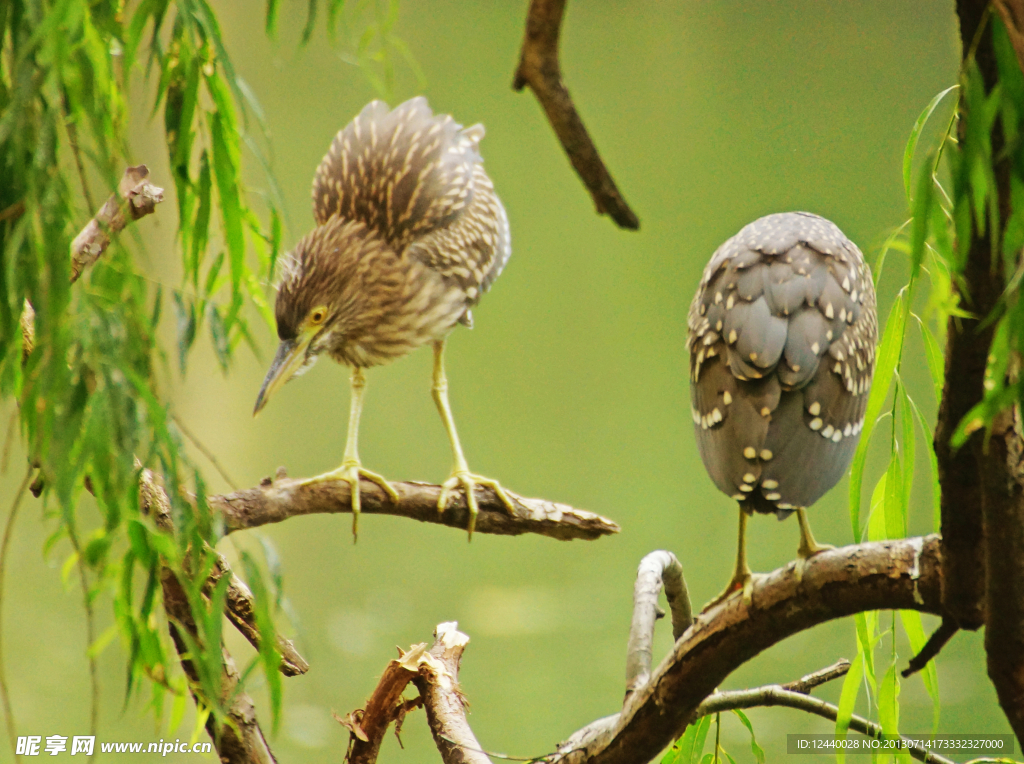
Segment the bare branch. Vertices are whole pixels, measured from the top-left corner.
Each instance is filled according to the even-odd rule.
[[[634,609],[627,650],[626,673],[626,692],[627,696],[646,684],[650,677],[655,620],[665,615],[658,606],[658,596],[663,587],[672,613],[673,635],[677,641],[693,622],[691,605],[681,565],[675,555],[667,551],[656,551],[645,556],[640,563],[634,588]]]
[[[561,76],[558,54],[558,43],[566,0],[532,0],[526,25],[520,60],[512,87],[519,92],[528,84],[535,94],[574,168],[592,196],[599,214],[607,214],[622,228],[634,230],[639,229],[639,220],[622,197],[591,139],[577,111]]]
[[[349,482],[342,480],[315,482],[283,478],[280,470],[276,479],[265,478],[259,486],[225,495],[208,497],[210,506],[221,513],[227,533],[278,522],[297,516],[322,513],[351,513]],[[525,498],[508,491],[517,509],[514,517],[490,489],[478,489],[479,513],[475,532],[502,535],[534,533],[562,540],[591,539],[619,532],[619,526],[612,521],[590,512],[546,500]],[[364,480],[361,485],[362,513],[401,516],[464,530],[468,523],[468,510],[461,494],[443,514],[436,509],[441,486],[398,481],[391,484],[399,496],[398,504],[392,504],[378,485]]]
[[[805,676],[799,680],[781,685],[782,689],[802,694],[809,694],[814,688],[847,674],[851,666],[850,660],[842,659],[834,664]]]
[[[838,718],[838,707],[815,697],[803,693],[791,691],[780,685],[770,685],[759,688],[721,693],[714,695],[700,705],[695,714],[695,718],[733,710],[757,707],[782,706],[804,711],[834,721]],[[907,751],[914,758],[928,764],[956,764],[951,760],[921,748],[905,738]],[[849,726],[850,729],[876,739],[882,738],[883,733],[881,726],[861,717],[852,715]]]
[[[435,630],[435,643],[429,654],[434,660],[421,662],[418,675],[414,680],[420,692],[434,739],[445,764],[492,764],[491,760],[482,750],[465,717],[466,702],[458,683],[458,673],[462,654],[470,638],[457,630],[457,623],[440,623]]]
[[[72,270],[71,283],[77,281],[84,269],[96,261],[109,246],[111,234],[121,231],[127,224],[154,212],[156,204],[163,202],[163,189],[152,185],[148,180],[148,169],[144,164],[126,169],[119,184],[118,193],[111,195],[93,218],[89,221],[72,242],[71,251]],[[35,310],[26,298],[20,320],[20,325],[23,337],[23,363],[28,357],[35,346],[34,323]],[[15,217],[24,211],[24,204],[19,202],[2,212],[3,215],[13,211]]]
[[[956,622],[948,618],[944,618],[941,624],[932,634],[920,652],[910,660],[906,669],[901,672],[901,677],[906,678],[925,668],[930,661],[935,658],[944,646],[959,630]]]
[[[127,168],[119,184],[118,192],[110,196],[95,216],[74,239],[71,249],[72,261],[72,282],[77,280],[85,268],[93,263],[103,254],[110,242],[111,235],[122,230],[127,224],[153,212],[157,203],[163,201],[163,189],[152,185],[148,180],[149,171],[145,164]]]
[[[414,701],[406,701],[403,697],[404,688],[416,677],[427,648],[426,642],[410,648],[408,652],[400,652],[400,658],[389,663],[364,709],[353,711],[343,718],[339,718],[339,722],[350,730],[351,737],[348,764],[373,764],[377,759],[380,746],[390,724],[394,721],[397,726]]]
[[[256,625],[254,600],[250,589],[231,569],[223,555],[217,553],[217,564],[206,585],[205,590],[209,594],[223,575],[228,575],[230,579],[226,594],[226,615],[238,631],[259,651],[261,639]],[[276,646],[281,658],[280,672],[286,676],[294,676],[306,673],[309,668],[308,662],[299,654],[291,640],[277,634]]]
[[[808,562],[800,581],[794,573],[795,562],[755,581],[751,608],[745,607],[739,593],[701,615],[677,643],[646,684],[627,697],[622,713],[587,725],[559,746],[557,761],[569,764],[624,764],[652,759],[693,720],[698,707],[732,671],[764,650],[794,634],[824,622],[868,610],[909,609],[938,614],[941,609],[940,541],[937,535],[865,544],[819,553]]]

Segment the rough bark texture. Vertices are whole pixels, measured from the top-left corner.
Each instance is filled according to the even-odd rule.
[[[429,725],[444,764],[492,764],[491,760],[482,750],[466,719],[465,711],[467,703],[458,683],[458,673],[463,652],[469,640],[468,636],[456,630],[457,623],[440,623],[435,631],[435,643],[429,654],[436,660],[423,662],[414,681],[423,699]]]
[[[990,227],[983,236],[976,231],[971,242],[958,242],[957,247],[966,253],[962,282],[953,281],[964,308],[979,318],[971,319],[950,317],[944,386],[935,437],[940,479],[944,572],[943,603],[948,614],[960,628],[975,629],[984,623],[984,534],[983,530],[984,470],[1003,470],[984,447],[984,431],[976,431],[965,446],[955,452],[950,445],[952,435],[963,418],[984,395],[984,375],[995,323],[982,321],[995,307],[1003,287],[1001,273],[992,267]],[[987,88],[991,88],[997,77],[989,29],[979,32],[987,16],[986,3],[979,0],[959,0],[956,4],[965,59],[973,50]],[[962,138],[969,114],[963,113],[959,129]]]
[[[998,530],[987,535],[986,576],[986,624],[985,639],[988,673],[995,687],[1000,704],[1020,742],[1024,745],[1024,553],[1024,488],[1022,484],[1022,452],[1019,421],[1015,409],[1002,413],[997,420],[988,446],[991,457],[1001,463],[998,472],[994,466],[988,473],[991,485],[986,485],[986,499],[984,517],[986,527]]]
[[[260,729],[252,699],[246,692],[238,692],[240,676],[232,658],[226,649],[222,648],[223,660],[223,672],[221,680],[222,699],[233,698],[227,712],[232,724],[218,724],[211,713],[205,727],[213,740],[221,762],[228,764],[277,764]],[[198,681],[198,676],[190,659],[187,644],[179,632],[179,628],[186,628],[196,637],[196,628],[184,589],[169,568],[162,568],[161,577],[164,606],[170,618],[175,621],[169,627],[183,669],[193,685]],[[196,697],[197,703],[202,698]]]
[[[77,280],[85,268],[97,260],[109,245],[111,235],[120,231],[130,222],[152,213],[155,209],[156,204],[163,201],[163,189],[153,185],[148,181],[149,172],[145,164],[125,169],[116,194],[111,194],[102,207],[76,237],[72,243],[72,282]]]
[[[731,672],[767,648],[792,635],[829,620],[868,610],[911,609],[938,614],[941,609],[940,538],[934,536],[865,544],[821,553],[809,560],[800,583],[793,571],[795,563],[756,581],[751,609],[744,607],[739,593],[699,617],[653,674],[651,680],[628,698],[621,713],[588,725],[559,746],[559,761],[568,764],[631,764],[652,759],[684,729],[700,705]]]
[[[1024,744],[1024,493],[1019,409],[1011,407],[994,420],[990,438],[980,429],[972,435],[969,445],[952,455],[947,445],[952,431],[972,405],[983,399],[983,375],[996,322],[963,321],[959,327],[951,321],[944,393],[936,435],[942,485],[942,523],[944,575],[943,605],[961,627],[976,628],[984,619],[988,670],[1000,703],[1018,739]],[[1010,158],[1004,150],[1002,128],[997,124],[991,135],[998,223],[987,226],[984,234],[974,229],[971,241],[956,243],[966,257],[961,296],[965,307],[985,321],[996,305],[1004,285],[1003,258],[991,255],[1002,250],[1002,238],[1010,211]],[[964,60],[974,57],[988,92],[999,82],[993,43],[993,21],[997,12],[1008,21],[1011,40],[1019,51],[1020,2],[999,3],[994,10],[985,0],[957,0]],[[960,136],[976,115],[961,106]]]
[[[256,650],[260,649],[261,638],[256,623],[254,596],[248,587],[230,568],[224,556],[218,553],[216,567],[207,582],[206,593],[212,591],[222,576],[229,575],[229,582],[226,594],[226,609],[225,614],[231,622]],[[280,672],[286,676],[294,676],[306,673],[310,665],[297,651],[292,641],[278,635],[276,642],[277,649],[281,657]]]
[[[405,714],[413,703],[402,698],[405,688],[417,675],[419,658],[426,649],[426,643],[415,646],[401,655],[399,660],[392,660],[386,668],[364,709],[354,711],[338,721],[350,730],[351,737],[347,764],[372,764],[376,762],[380,747],[389,726],[394,722],[399,725]]]
[[[226,533],[282,521],[291,517],[310,514],[351,512],[349,482],[342,480],[311,482],[284,478],[280,469],[277,478],[263,480],[260,486],[226,495],[208,497],[209,505],[223,515]],[[502,535],[539,534],[562,540],[592,539],[619,532],[619,526],[612,521],[590,512],[546,500],[525,498],[506,490],[517,508],[514,517],[491,489],[478,489],[477,494],[480,511],[474,532]],[[362,514],[389,514],[462,529],[467,527],[469,517],[464,495],[460,493],[443,514],[436,509],[441,486],[418,483],[391,482],[399,497],[398,503],[391,503],[380,487],[364,480],[361,484]]]

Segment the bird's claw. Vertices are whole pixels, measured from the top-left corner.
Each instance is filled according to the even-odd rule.
[[[797,560],[795,561],[794,574],[797,584],[802,582],[804,572],[808,562],[814,556],[822,552],[834,550],[835,546],[824,544],[819,544],[815,543],[813,548],[808,547],[803,544],[799,547]]]
[[[752,607],[752,599],[753,587],[756,580],[761,578],[762,574],[753,574],[748,571],[744,574],[736,574],[724,590],[718,595],[710,601],[702,608],[701,613],[704,613],[730,598],[735,592],[740,591],[742,594],[742,604],[748,609]]]
[[[451,499],[452,493],[461,487],[466,495],[466,500],[469,513],[468,533],[470,540],[474,530],[479,509],[474,489],[479,486],[490,488],[497,496],[511,515],[515,516],[515,505],[504,489],[497,480],[474,474],[467,471],[459,470],[453,473],[451,477],[442,484],[442,489],[437,503],[438,511],[442,513],[446,510]]]
[[[385,493],[392,503],[397,503],[399,499],[397,492],[384,477],[379,474],[364,468],[357,462],[345,462],[337,469],[310,479],[307,483],[335,480],[344,480],[350,484],[350,500],[353,518],[352,524],[353,542],[357,541],[358,529],[358,520],[361,513],[361,490],[360,483],[361,479],[365,479],[379,486]]]

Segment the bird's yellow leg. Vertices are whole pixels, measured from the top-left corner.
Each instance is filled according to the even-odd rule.
[[[814,538],[806,516],[806,510],[799,507],[796,511],[800,530],[800,543],[798,549],[798,559],[794,571],[798,582],[802,580],[804,569],[808,560],[813,556],[821,552],[835,549],[835,546],[818,544]]]
[[[351,486],[350,493],[353,518],[353,541],[357,538],[358,524],[361,508],[360,479],[364,478],[380,486],[393,502],[398,502],[398,495],[392,486],[381,475],[362,468],[358,453],[358,430],[366,384],[365,376],[362,368],[354,367],[351,376],[351,390],[350,411],[345,451],[341,467],[310,479],[305,483],[324,482],[330,480],[346,480]]]
[[[738,546],[734,575],[725,590],[704,606],[702,613],[726,600],[736,591],[742,591],[743,604],[749,608],[752,603],[752,589],[755,577],[751,572],[747,562],[745,538],[747,522],[749,518],[749,513],[740,503],[739,511]]]
[[[465,492],[468,509],[470,514],[468,528],[469,537],[471,538],[479,511],[474,491],[475,486],[483,486],[491,488],[510,512],[515,515],[514,503],[497,480],[470,473],[457,433],[448,398],[448,385],[444,367],[444,356],[445,340],[434,342],[434,361],[432,394],[450,440],[453,454],[454,464],[451,476],[442,486],[442,490],[437,504],[439,512],[444,512],[450,500],[452,492],[461,486]]]

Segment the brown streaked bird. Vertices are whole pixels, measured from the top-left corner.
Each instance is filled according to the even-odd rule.
[[[313,209],[317,227],[303,238],[283,262],[276,303],[276,318],[280,345],[258,396],[254,413],[258,413],[281,385],[309,368],[323,352],[352,369],[350,414],[346,446],[341,467],[311,480],[345,479],[352,485],[353,535],[357,533],[360,504],[360,477],[378,484],[393,501],[398,497],[386,479],[362,467],[356,447],[367,367],[388,363],[429,342],[434,348],[433,395],[451,443],[455,467],[443,487],[437,509],[444,512],[455,489],[464,489],[470,514],[468,529],[471,537],[478,511],[474,487],[489,486],[512,512],[512,502],[498,482],[470,472],[459,441],[448,400],[444,360],[445,339],[456,324],[473,325],[470,310],[500,274],[511,254],[508,219],[478,152],[484,126],[461,127],[451,116],[432,113],[426,98],[417,97],[391,110],[384,102],[373,101],[336,136],[318,168],[313,182]]]
[[[806,211],[769,215],[752,222],[718,248],[707,265],[687,317],[692,416],[702,461],[717,488],[739,502],[739,541],[734,575],[727,589],[707,606],[716,604],[738,589],[749,605],[753,578],[746,560],[746,521],[753,512],[776,514],[781,520],[796,512],[801,533],[796,574],[800,576],[807,558],[830,547],[815,543],[805,511],[838,481],[852,460],[861,431],[874,368],[877,331],[875,294],[870,271],[859,249],[832,222]]]

